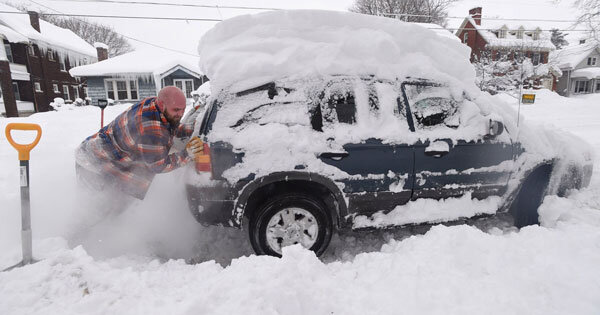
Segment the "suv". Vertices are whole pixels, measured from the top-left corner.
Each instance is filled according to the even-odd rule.
[[[488,96],[478,93],[476,98],[465,91],[432,80],[407,78],[390,81],[371,76],[361,77],[340,75],[297,79],[284,79],[235,93],[224,91],[213,97],[201,124],[199,136],[205,140],[205,156],[196,160],[196,171],[187,182],[187,194],[191,212],[202,224],[238,227],[248,226],[250,242],[257,254],[280,255],[282,247],[299,243],[320,255],[325,251],[335,230],[377,228],[444,222],[510,211],[517,227],[538,223],[537,209],[546,193],[564,194],[568,189],[586,187],[590,182],[592,164],[590,155],[578,160],[538,154],[516,138],[530,134],[528,129],[517,130],[513,111],[497,104]]]

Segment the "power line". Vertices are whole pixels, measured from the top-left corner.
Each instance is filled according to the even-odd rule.
[[[572,20],[550,19],[534,19],[514,18],[510,18],[488,17],[481,17],[482,20],[492,20],[521,21],[544,22],[556,22],[573,23],[580,22],[577,20]],[[401,13],[380,13],[381,15],[386,16],[396,16],[417,17],[435,17],[432,15],[415,14]],[[474,18],[471,16],[462,17],[456,16],[448,16],[444,18],[457,19],[464,19],[469,17]]]
[[[128,39],[142,43],[148,45],[158,48],[187,55],[195,57],[200,57],[199,55],[193,54],[186,52],[170,48],[155,44],[142,40],[129,36],[119,33],[115,31],[115,32]],[[27,0],[33,3],[53,11],[63,14],[65,14],[57,10],[47,6],[39,3],[33,0]],[[76,20],[89,25],[93,23],[91,23],[82,19],[80,19],[75,18]],[[11,12],[14,13],[21,13],[19,12]]]
[[[128,19],[139,19],[162,20],[190,21],[198,21],[219,22],[223,19],[203,18],[173,17],[144,16],[109,15],[78,14],[56,13],[45,13],[45,15],[52,16],[79,17],[109,18]],[[572,32],[577,31],[582,31],[587,32],[592,30],[588,29],[558,29],[558,31]],[[494,28],[461,28],[464,30],[482,30],[495,31],[499,29]],[[25,12],[0,11],[0,14],[28,14]],[[439,28],[429,28],[432,29],[449,30],[440,26]],[[540,31],[552,31],[552,29],[540,29]],[[529,30],[526,29],[522,31],[537,31],[537,29],[533,29]],[[32,0],[28,0],[34,3],[43,6],[42,5]],[[55,9],[48,8],[57,12]],[[80,20],[84,23],[86,21]]]
[[[49,0],[47,1],[64,2],[101,3],[129,4],[138,5],[150,5],[165,6],[188,7],[208,8],[221,9],[229,9],[252,10],[282,10],[281,8],[265,7],[238,6],[232,6],[210,5],[196,4],[174,3],[151,2],[147,1],[133,1],[107,0]]]

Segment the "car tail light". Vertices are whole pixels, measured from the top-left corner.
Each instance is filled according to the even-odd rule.
[[[203,152],[201,155],[197,155],[195,158],[195,164],[197,172],[212,172],[210,149],[209,145],[207,143],[203,143]]]

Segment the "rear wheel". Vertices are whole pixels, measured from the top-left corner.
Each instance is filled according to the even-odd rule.
[[[304,247],[313,251],[320,256],[326,249],[331,239],[333,227],[332,220],[324,203],[320,200],[308,195],[299,193],[289,193],[273,197],[258,207],[257,211],[250,220],[249,229],[251,243],[256,253],[277,256],[281,256],[283,247],[296,244],[300,244]]]

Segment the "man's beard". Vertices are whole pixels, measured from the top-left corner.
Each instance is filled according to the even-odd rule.
[[[180,123],[180,119],[178,119],[172,116],[165,110],[164,115],[167,120],[172,127],[177,127],[179,124]]]

